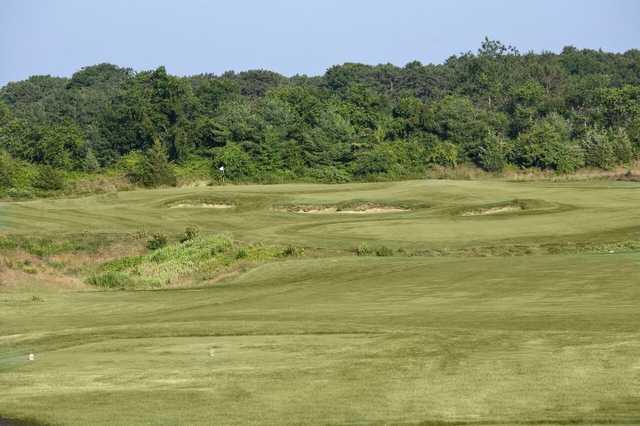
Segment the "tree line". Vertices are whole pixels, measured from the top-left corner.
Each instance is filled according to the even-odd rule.
[[[495,173],[507,168],[541,168],[566,173],[585,166],[608,169],[637,160],[640,155],[640,51],[635,49],[622,53],[567,47],[560,53],[521,53],[515,48],[486,38],[477,51],[454,55],[441,64],[409,63],[402,67],[386,64],[373,66],[354,63],[332,66],[321,76],[284,76],[266,69],[179,77],[168,74],[164,67],[140,72],[106,63],[83,68],[68,78],[36,76],[0,88],[0,189],[30,186],[53,190],[62,185],[64,175],[121,170],[134,181],[149,186],[175,183],[174,168],[191,168],[215,174],[221,165],[230,180],[266,182],[304,179],[325,182],[342,182],[356,179],[416,177],[432,166],[452,167],[465,162]]]

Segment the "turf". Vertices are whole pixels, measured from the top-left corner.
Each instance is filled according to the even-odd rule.
[[[637,183],[586,182],[578,184],[513,183],[500,181],[417,181],[413,182],[330,186],[312,185],[251,186],[140,191],[70,200],[44,200],[3,206],[8,233],[64,236],[84,230],[94,233],[133,232],[142,228],[177,233],[193,223],[211,234],[226,231],[239,240],[335,249],[337,254],[316,258],[303,257],[266,262],[236,277],[206,287],[144,291],[8,292],[0,294],[0,417],[59,424],[639,424],[640,415],[640,254],[632,243],[638,240],[640,187]],[[278,210],[272,206],[364,202],[410,207],[409,212],[366,216],[310,215]],[[234,203],[235,209],[167,209],[167,204],[198,197]],[[464,211],[474,211],[526,199],[526,209],[495,215],[462,216]],[[363,243],[393,247],[394,257],[354,256],[348,250]],[[477,247],[503,248],[499,255]],[[27,353],[36,353],[36,361],[26,361]],[[552,246],[557,254],[537,250]]]

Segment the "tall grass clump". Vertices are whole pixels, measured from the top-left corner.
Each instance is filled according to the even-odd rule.
[[[206,236],[197,236],[179,243],[167,245],[145,255],[125,257],[103,264],[96,273],[87,280],[89,284],[107,288],[119,288],[123,286],[137,288],[151,288],[168,285],[186,284],[200,280],[205,281],[213,277],[219,272],[241,261],[246,262],[255,262],[272,259],[282,256],[288,249],[261,245],[241,245],[233,241],[226,235]]]

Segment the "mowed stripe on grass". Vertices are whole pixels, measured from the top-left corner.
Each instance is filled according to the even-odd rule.
[[[67,200],[41,200],[5,205],[6,232],[38,237],[59,236],[86,231],[93,233],[128,233],[143,230],[179,234],[187,225],[197,225],[203,233],[227,232],[243,241],[334,249],[342,256],[274,261],[205,288],[141,291],[38,291],[36,287],[0,293],[0,418],[21,418],[56,424],[416,424],[468,423],[473,424],[640,424],[640,254],[631,244],[605,250],[606,244],[640,240],[640,184],[619,182],[523,183],[488,181],[429,181],[336,185],[255,185],[134,191]],[[409,211],[375,215],[301,214],[277,208],[284,205],[334,205],[365,202],[408,207]],[[416,251],[436,249],[439,256],[349,256],[347,251],[364,243]],[[479,246],[531,248],[548,243],[561,254],[480,257],[493,251],[465,252]],[[490,209],[523,199],[540,210],[505,209],[506,214],[464,216],[464,212]],[[233,203],[234,209],[168,208],[173,204],[199,201]],[[568,255],[562,248],[594,244],[586,253]],[[28,353],[35,353],[36,361],[26,361]]]
[[[260,267],[235,281],[207,289],[174,291],[62,293],[48,296],[44,303],[30,304],[16,295],[6,296],[0,319],[10,336],[3,339],[6,348],[36,352],[37,362],[8,366],[0,374],[1,387],[12,390],[0,397],[4,415],[25,416],[66,424],[108,423],[121,418],[121,424],[223,423],[321,423],[445,421],[521,421],[624,422],[640,420],[640,312],[640,291],[635,277],[640,276],[640,258],[632,254],[458,259],[392,258],[337,258],[281,262]]]

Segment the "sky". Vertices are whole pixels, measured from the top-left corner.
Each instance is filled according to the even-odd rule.
[[[302,74],[319,75],[332,65],[348,62],[405,64],[416,59],[424,63],[441,63],[449,56],[477,49],[485,36],[516,47],[522,52],[547,50],[557,52],[567,45],[619,52],[640,47],[640,0],[477,0],[210,0],[0,0],[0,86],[38,74],[69,76],[84,66],[107,62],[137,70],[148,70],[164,64],[171,74],[188,75],[209,72],[218,74],[227,70],[268,69],[287,75]]]

